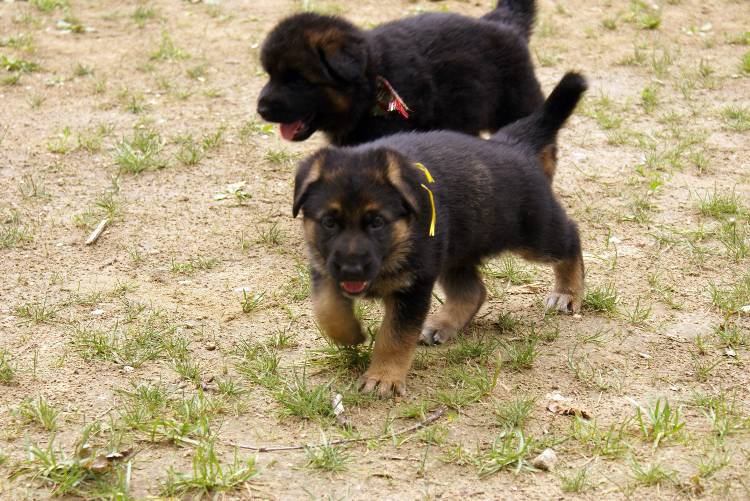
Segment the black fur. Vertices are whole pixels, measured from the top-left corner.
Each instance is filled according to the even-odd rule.
[[[542,103],[543,96],[535,75],[525,36],[533,22],[534,2],[530,0],[506,0],[481,20],[453,14],[425,14],[384,24],[370,31],[363,31],[341,18],[308,13],[294,15],[280,22],[269,34],[262,46],[261,61],[270,78],[259,96],[258,113],[270,122],[298,124],[293,140],[304,140],[317,130],[323,130],[335,145],[355,145],[401,131],[454,130],[476,135],[483,131],[493,131],[530,113]],[[381,117],[375,114],[378,75],[387,79],[411,110],[408,120],[393,111]]]
[[[528,42],[532,31],[536,15],[536,4],[535,0],[499,0],[496,9],[481,18],[484,19],[504,23],[516,29],[519,29]]]
[[[428,312],[431,294],[436,281],[469,297],[484,301],[484,290],[477,269],[483,259],[505,251],[516,251],[528,257],[547,262],[580,265],[580,288],[583,284],[580,240],[576,224],[568,218],[555,197],[539,159],[540,152],[553,142],[558,130],[573,111],[586,87],[586,81],[579,75],[570,72],[561,81],[543,106],[529,117],[503,128],[488,140],[448,131],[396,134],[365,145],[345,148],[325,148],[300,165],[296,179],[294,214],[302,208],[306,220],[315,222],[315,238],[309,244],[320,261],[312,264],[318,281],[327,275],[336,283],[359,281],[370,285],[361,295],[395,299],[396,317],[422,324]],[[408,251],[398,265],[383,272],[379,268],[394,247],[394,231],[387,229],[399,221],[408,221]],[[429,236],[432,209],[424,183],[434,194],[437,219],[435,236]],[[400,286],[385,292],[382,283],[392,283],[398,276],[409,278]],[[427,167],[435,182],[428,184],[425,174],[413,165],[418,162]],[[341,273],[341,263],[347,263],[354,273]],[[330,211],[330,201],[336,201],[341,210]],[[364,210],[374,204],[382,208],[374,212]],[[311,169],[318,169],[320,176],[311,178]],[[370,221],[381,218],[374,230]],[[576,291],[579,307],[581,290]]]

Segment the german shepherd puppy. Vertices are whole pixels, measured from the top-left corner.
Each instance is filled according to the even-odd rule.
[[[342,18],[311,13],[297,14],[282,20],[268,35],[262,46],[260,60],[270,78],[260,94],[256,111],[266,120],[280,124],[281,135],[287,140],[304,141],[317,130],[325,132],[332,143],[338,145],[355,145],[401,131],[448,129],[476,135],[483,131],[492,131],[529,114],[543,102],[543,95],[535,75],[527,44],[535,13],[535,0],[501,0],[495,9],[480,19],[453,14],[431,13],[387,23],[369,31],[363,31]]]
[[[587,85],[582,75],[568,72],[537,112],[502,129],[488,140],[448,131],[395,134],[372,143],[355,147],[322,149],[300,164],[295,179],[293,216],[303,210],[303,228],[311,263],[313,304],[318,325],[336,344],[353,345],[364,341],[363,331],[353,312],[354,298],[383,298],[386,314],[375,340],[371,364],[361,379],[361,386],[368,391],[378,387],[381,394],[402,393],[418,339],[428,344],[444,343],[470,322],[486,298],[478,267],[484,258],[511,250],[531,260],[551,263],[557,280],[545,307],[565,312],[579,312],[584,289],[584,268],[578,230],[554,196],[551,186],[553,172],[543,167],[540,156],[573,111]],[[427,318],[434,283],[439,282],[447,297],[439,312]]]

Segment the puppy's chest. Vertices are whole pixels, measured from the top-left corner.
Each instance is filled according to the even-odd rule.
[[[397,273],[379,276],[371,285],[369,296],[381,298],[392,295],[396,292],[408,289],[414,283],[415,277],[415,273],[412,271],[407,269]]]

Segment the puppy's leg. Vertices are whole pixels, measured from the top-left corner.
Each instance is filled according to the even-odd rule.
[[[439,281],[446,294],[446,301],[439,311],[429,317],[422,328],[420,339],[422,343],[430,345],[445,343],[469,323],[486,299],[486,290],[482,282],[478,271],[475,265],[451,270],[440,277]]]
[[[432,284],[411,286],[410,292],[399,292],[385,299],[385,315],[379,331],[375,339],[371,363],[367,370],[360,379],[360,388],[365,391],[372,391],[377,389],[381,396],[388,396],[392,393],[403,396],[406,391],[405,381],[412,362],[419,335],[419,330],[429,309],[432,288]]]
[[[557,218],[554,224],[549,225],[538,237],[535,248],[523,250],[519,253],[528,259],[553,264],[556,279],[554,288],[545,301],[545,310],[555,310],[566,313],[576,313],[580,311],[584,292],[584,267],[579,235],[575,223]]]
[[[312,270],[312,301],[317,323],[319,327],[327,337],[337,344],[342,345],[355,345],[363,342],[365,338],[360,324],[354,315],[353,300],[344,296],[340,291],[336,283],[328,277],[323,276]]]
[[[582,303],[584,290],[584,268],[582,255],[579,247],[578,253],[566,259],[559,261],[554,264],[555,279],[555,286],[553,292],[549,294],[546,300],[545,307],[547,311],[554,309],[558,311],[567,313],[569,312],[576,313],[580,311]]]

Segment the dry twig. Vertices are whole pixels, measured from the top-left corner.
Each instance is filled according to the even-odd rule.
[[[331,446],[373,440],[382,440],[416,431],[430,425],[441,417],[447,409],[445,406],[440,406],[423,420],[411,426],[387,435],[373,436],[348,439],[342,439],[328,442],[324,444],[315,444],[284,446],[261,446],[240,444],[235,442],[229,442],[228,445],[242,449],[251,450],[259,452],[273,452],[297,450],[319,447],[323,445]]]

